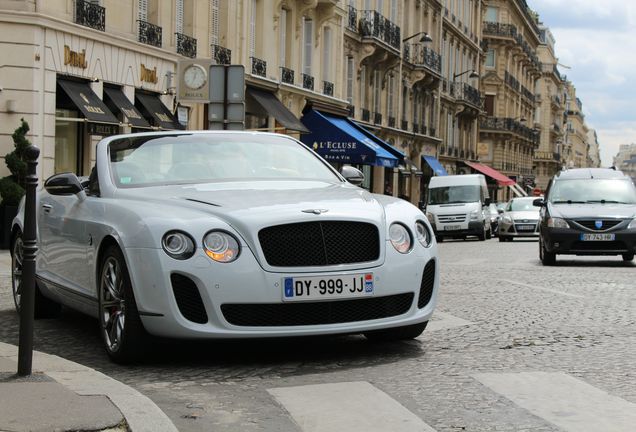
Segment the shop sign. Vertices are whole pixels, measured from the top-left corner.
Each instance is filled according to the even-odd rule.
[[[107,136],[119,134],[119,125],[115,124],[97,123],[93,123],[89,122],[88,124],[87,122],[88,134],[91,135]]]
[[[78,52],[71,50],[68,45],[64,45],[64,65],[69,65],[73,67],[77,67],[79,68],[86,69],[88,65],[86,59],[86,54],[85,50]]]
[[[158,82],[157,72],[157,68],[155,67],[151,69],[146,68],[144,64],[141,64],[140,67],[141,67],[140,72],[140,80],[143,82],[147,82],[155,84]]]

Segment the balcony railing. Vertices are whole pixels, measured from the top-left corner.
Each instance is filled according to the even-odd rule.
[[[216,64],[223,65],[231,65],[231,50],[227,48],[214,44],[212,44],[212,57],[216,62]]]
[[[506,118],[486,117],[481,120],[480,125],[480,130],[493,130],[511,132],[521,136],[538,145],[539,135],[539,130],[528,128],[519,122],[511,118]]]
[[[75,23],[101,31],[105,31],[105,8],[99,5],[83,0],[75,0]]]
[[[429,127],[429,136],[434,137],[436,137],[436,129],[432,127]]]
[[[267,71],[267,62],[264,60],[254,57],[250,57],[251,59],[251,71],[252,75],[256,75],[262,77],[266,77]]]
[[[381,124],[382,122],[382,114],[377,112],[374,112],[374,124]]]
[[[441,75],[442,56],[436,52],[420,43],[404,44],[404,59],[408,62],[416,66],[421,66],[426,67],[435,72]]]
[[[520,91],[521,87],[521,86],[518,80],[511,74],[507,71],[505,71],[505,80],[504,78],[505,83],[509,85],[512,88],[517,91]]]
[[[401,120],[401,129],[405,131],[409,130],[408,129],[408,121],[406,120]]]
[[[162,27],[153,24],[142,20],[138,20],[139,30],[138,41],[143,43],[157,47],[162,47]]]
[[[529,21],[532,28],[537,35],[541,33],[540,32],[537,24],[535,16],[531,13],[531,11],[526,2],[526,0],[515,0],[515,1],[528,21]]]
[[[510,24],[506,24],[495,22],[484,21],[482,29],[483,35],[488,35],[493,36],[514,38],[517,34],[517,29],[514,25]]]
[[[389,116],[388,119],[388,126],[392,128],[395,128],[396,124],[396,118],[392,116]]]
[[[418,123],[413,122],[412,125],[412,129],[413,133],[420,133],[420,127]]]
[[[561,98],[557,95],[552,95],[551,97],[551,101],[555,106],[560,107],[562,103]]]
[[[295,74],[294,70],[285,67],[281,67],[281,82],[287,84],[294,85],[295,79]]]
[[[362,120],[368,122],[370,121],[370,112],[368,109],[362,108]]]
[[[326,81],[323,81],[323,94],[327,95],[328,96],[333,96],[334,94],[334,83]]]
[[[478,107],[482,106],[481,105],[481,98],[479,90],[466,83],[454,83],[454,97],[459,100],[467,102]]]
[[[528,89],[524,86],[522,84],[521,88],[521,92],[523,96],[524,96],[533,103],[535,102],[535,95]]]
[[[303,73],[302,74],[302,82],[303,88],[314,91],[314,77],[310,75]]]
[[[358,17],[357,19],[358,12],[357,10],[354,6],[350,5],[348,7],[348,16],[347,27],[350,31],[357,32],[358,30]]]
[[[197,39],[194,38],[181,33],[176,33],[177,53],[190,58],[195,58],[197,54]]]
[[[359,22],[359,31],[362,37],[370,37],[375,38],[385,43],[399,51],[400,47],[401,39],[400,27],[395,24],[374,10],[365,10],[361,12],[361,16]]]

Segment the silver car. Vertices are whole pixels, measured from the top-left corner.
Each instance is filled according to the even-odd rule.
[[[360,171],[346,166],[341,175],[305,145],[288,136],[262,133],[205,131],[132,134],[106,138],[97,144],[95,169],[87,180],[68,173],[55,175],[47,180],[37,202],[38,236],[36,314],[41,317],[55,315],[60,303],[98,318],[105,350],[115,362],[128,362],[143,354],[148,334],[176,338],[253,338],[360,333],[371,339],[394,340],[415,338],[422,333],[434,310],[439,284],[438,253],[431,227],[420,209],[403,200],[369,193],[347,181],[362,181]],[[12,250],[13,294],[17,309],[21,306],[24,203],[13,225]]]
[[[510,200],[506,206],[499,222],[498,237],[500,242],[511,241],[517,237],[539,237],[539,229],[538,225],[539,219],[539,208],[532,205],[534,201],[538,197],[521,197]]]

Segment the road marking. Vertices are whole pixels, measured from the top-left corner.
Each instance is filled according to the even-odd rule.
[[[435,311],[432,318],[429,322],[426,329],[427,332],[453,328],[458,327],[467,326],[475,323],[454,316],[450,314],[442,312]]]
[[[505,373],[479,374],[474,377],[493,390],[534,414],[568,432],[594,432],[601,431],[624,432],[634,432],[636,423],[636,404],[610,394],[564,373],[527,372],[525,373]]]
[[[291,415],[303,432],[330,432],[334,431],[345,432],[436,432],[432,428],[410,411],[386,394],[367,382],[347,382],[343,383],[324,384],[278,388],[268,390]]]
[[[510,280],[501,280],[504,282],[536,290],[540,290],[548,292],[555,294],[566,296],[574,298],[585,298],[585,296],[570,293],[551,289],[542,287],[539,287],[523,283]]]

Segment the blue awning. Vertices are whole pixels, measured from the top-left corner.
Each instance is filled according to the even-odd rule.
[[[395,157],[397,158],[400,163],[404,163],[406,155],[401,151],[389,143],[381,139],[372,133],[363,126],[354,121],[349,120],[351,124],[367,136],[381,145],[381,146]]]
[[[431,156],[422,156],[422,157],[427,164],[431,167],[433,171],[436,176],[444,176],[448,175],[448,174],[441,164],[435,157]]]
[[[372,138],[372,134],[363,132],[348,119],[319,112],[315,110],[310,110],[302,117],[301,121],[312,133],[302,135],[300,139],[306,145],[311,148],[328,161],[340,163],[374,165],[395,168],[399,163],[398,159]]]

